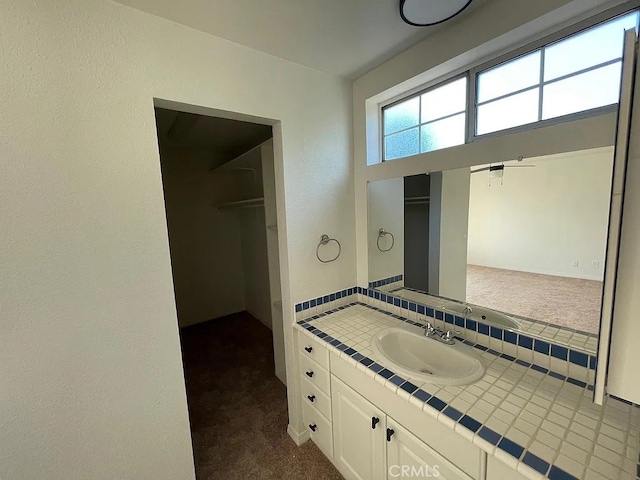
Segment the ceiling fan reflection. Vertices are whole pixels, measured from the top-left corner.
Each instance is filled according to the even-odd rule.
[[[491,186],[491,180],[500,178],[500,183],[502,186],[503,182],[504,172],[505,168],[535,168],[537,165],[508,165],[500,164],[498,165],[489,165],[489,166],[473,170],[471,170],[471,174],[474,174],[487,171],[489,172],[489,186]],[[520,158],[518,161],[522,161]]]

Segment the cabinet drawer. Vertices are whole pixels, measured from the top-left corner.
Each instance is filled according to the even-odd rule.
[[[331,398],[327,395],[318,387],[309,381],[305,375],[303,375],[301,383],[301,389],[303,398],[303,402],[307,403],[315,408],[330,421],[332,420],[331,411]]]
[[[311,358],[321,366],[327,370],[329,370],[329,354],[328,350],[305,336],[306,335],[299,334],[299,345],[302,358],[303,357]]]
[[[330,395],[330,379],[328,371],[314,361],[307,357],[300,356],[300,368],[302,377],[307,379],[322,390],[326,394]]]
[[[309,429],[311,439],[329,459],[333,459],[333,441],[332,424],[314,408],[309,405],[306,401],[302,406],[303,419],[306,427]]]

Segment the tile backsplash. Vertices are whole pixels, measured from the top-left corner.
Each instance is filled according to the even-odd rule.
[[[554,373],[571,379],[579,384],[593,385],[597,358],[587,351],[528,335],[527,332],[515,332],[468,319],[440,310],[428,307],[371,288],[353,287],[300,303],[295,306],[296,321],[322,314],[327,311],[335,309],[356,301],[364,303],[387,312],[399,319],[423,325],[423,320],[430,322],[433,326],[444,331],[455,330],[456,336],[469,343],[481,345],[500,354],[505,354]],[[390,277],[398,282],[397,277]]]
[[[369,282],[369,289],[374,289],[384,287],[385,290],[390,290],[404,287],[404,276],[401,274],[386,278],[372,282]]]

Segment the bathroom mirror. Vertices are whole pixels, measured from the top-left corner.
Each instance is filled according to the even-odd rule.
[[[368,186],[369,287],[421,304],[515,331],[526,331],[531,335],[595,353],[601,313],[604,268],[607,243],[614,148],[606,147],[535,158],[523,158],[501,163],[370,182]]]

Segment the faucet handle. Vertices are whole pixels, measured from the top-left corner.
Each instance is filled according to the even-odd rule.
[[[446,340],[452,340],[456,334],[457,335],[461,334],[462,333],[458,330],[447,330],[448,331],[441,336]]]
[[[435,334],[436,330],[432,324],[428,321],[425,319],[420,319],[424,322],[425,334],[426,336],[430,336]]]

